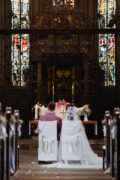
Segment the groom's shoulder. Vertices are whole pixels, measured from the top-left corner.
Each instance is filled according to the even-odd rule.
[[[61,118],[55,114],[53,115],[55,119],[56,117],[56,120],[60,120]]]

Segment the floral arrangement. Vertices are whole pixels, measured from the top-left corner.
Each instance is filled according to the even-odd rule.
[[[84,106],[80,113],[80,115],[85,115],[90,116],[91,112],[90,108],[86,106]]]

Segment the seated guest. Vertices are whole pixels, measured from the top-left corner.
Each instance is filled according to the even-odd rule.
[[[41,116],[40,117],[40,121],[55,121],[56,119],[57,123],[57,127],[58,141],[59,139],[61,128],[61,118],[55,115],[54,110],[55,112],[55,103],[54,102],[50,102],[48,105],[48,111],[45,115]]]

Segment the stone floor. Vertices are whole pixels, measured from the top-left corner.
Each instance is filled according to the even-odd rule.
[[[20,166],[18,172],[16,172],[14,176],[9,179],[12,180],[53,180],[57,179],[62,180],[113,180],[114,178],[107,174],[105,174],[103,170],[87,169],[62,169],[48,168],[44,168],[40,166],[37,161],[37,149],[35,150],[20,150]]]

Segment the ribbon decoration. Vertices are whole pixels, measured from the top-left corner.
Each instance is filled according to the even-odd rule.
[[[115,126],[113,126],[111,130],[111,133],[112,139],[116,139],[117,127]]]
[[[2,124],[0,124],[0,139],[5,140],[7,136],[6,129],[4,125]]]
[[[55,139],[49,139],[46,138],[42,139],[42,148],[43,152],[47,153],[45,154],[50,154],[52,151],[52,146],[54,143]]]
[[[78,145],[78,140],[79,142],[78,138],[79,140],[79,134],[78,134],[76,135],[75,135],[71,137],[65,135],[64,134],[62,138],[65,140],[66,140],[66,146],[68,144],[68,146],[66,147],[70,148],[68,149],[70,153],[74,152],[76,149]]]
[[[15,136],[15,124],[11,123],[10,124],[10,136],[11,138],[14,134]]]
[[[21,127],[22,127],[19,123],[18,128],[18,136],[21,137],[22,132],[21,131]]]
[[[105,138],[106,136],[106,125],[104,125],[103,128],[103,134]]]

